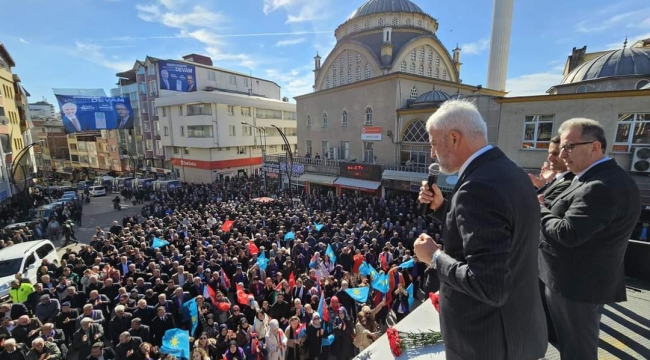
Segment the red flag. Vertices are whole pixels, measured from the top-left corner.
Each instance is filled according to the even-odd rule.
[[[250,255],[256,255],[259,253],[259,249],[253,241],[250,241],[248,244]]]
[[[429,294],[429,298],[437,311],[439,312],[440,311],[439,306],[439,294],[437,293],[430,292]]]
[[[221,284],[224,288],[228,289],[231,285],[230,280],[227,276],[223,270],[223,268],[221,269],[220,270]]]
[[[223,312],[226,312],[230,310],[230,304],[226,302],[218,302],[215,306],[217,309]]]
[[[275,291],[280,291],[282,290],[283,282],[278,283],[275,287]]]
[[[296,285],[295,277],[293,272],[292,271],[289,277],[289,285],[290,289],[293,289]]]
[[[248,296],[244,291],[242,286],[238,284],[236,286],[236,290],[237,300],[239,304],[244,305],[248,305]]]
[[[212,287],[206,284],[204,290],[204,294],[205,296],[205,291],[207,290],[209,297],[209,299],[214,306],[216,306],[215,296],[216,294],[214,289],[212,289]]]
[[[232,220],[226,220],[223,224],[221,228],[224,232],[230,231],[234,223],[234,221]]]

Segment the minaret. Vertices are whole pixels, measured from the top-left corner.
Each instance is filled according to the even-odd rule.
[[[321,66],[321,58],[317,52],[316,56],[314,58],[314,63],[315,67],[313,71],[314,71],[314,83],[313,87],[315,91],[316,89],[316,84],[319,72],[320,72]]]
[[[510,41],[513,16],[514,0],[494,0],[494,4],[489,63],[487,83],[487,88],[501,91],[505,91],[508,63]]]
[[[453,63],[455,67],[457,74],[460,75],[460,71],[462,63],[460,61],[460,56],[461,50],[457,44],[456,48],[454,49],[453,50]]]

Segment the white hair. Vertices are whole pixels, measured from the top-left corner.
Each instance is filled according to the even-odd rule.
[[[17,344],[16,340],[12,338],[10,338],[5,340],[4,345],[11,345],[16,346]]]
[[[62,107],[63,108],[72,108],[76,110],[77,109],[77,105],[75,103],[67,102],[69,103],[65,103]]]
[[[460,132],[464,136],[470,138],[481,138],[487,141],[487,126],[477,108],[473,103],[466,100],[460,100],[449,100],[443,103],[437,111],[431,115],[426,124],[426,128],[429,133],[434,130],[440,130],[446,133],[453,130]]]
[[[34,346],[38,344],[44,345],[44,339],[40,337],[36,338],[32,341],[32,346]]]
[[[125,307],[123,305],[119,305],[114,308],[115,313],[122,312],[126,311],[125,310]]]
[[[92,319],[88,317],[84,317],[80,322],[80,324],[84,325],[85,324],[90,324],[94,321]]]

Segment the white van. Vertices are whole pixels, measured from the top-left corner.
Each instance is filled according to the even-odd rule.
[[[60,258],[54,245],[48,240],[36,240],[12,245],[4,249],[0,250],[0,299],[4,299],[9,295],[10,285],[11,281],[15,279],[15,274],[19,272],[23,273],[23,278],[28,280],[34,285],[37,281],[37,272],[43,260],[46,259],[50,262],[58,266],[60,262]]]
[[[89,194],[94,197],[99,196],[106,196],[106,188],[103,186],[91,186],[89,189]]]

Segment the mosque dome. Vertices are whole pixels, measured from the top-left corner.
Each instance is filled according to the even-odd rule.
[[[419,6],[408,0],[369,0],[353,12],[347,20],[350,20],[374,14],[380,13],[401,12],[422,14],[427,15]]]
[[[433,90],[425,93],[416,98],[411,105],[424,104],[441,103],[448,100],[452,99],[452,96],[442,91],[438,90]]]
[[[572,84],[592,80],[615,77],[635,76],[650,75],[650,47],[631,47],[607,52],[578,66],[572,71],[562,80],[561,85]]]

